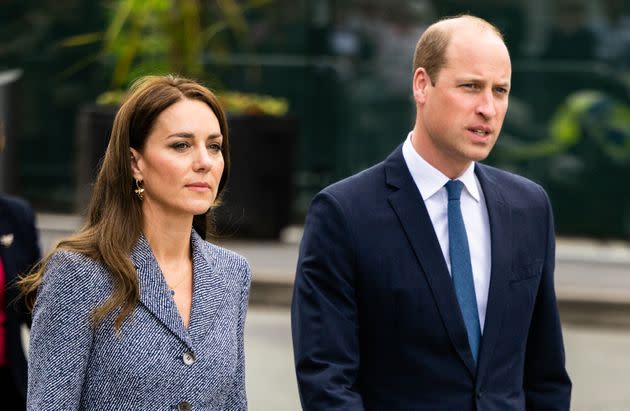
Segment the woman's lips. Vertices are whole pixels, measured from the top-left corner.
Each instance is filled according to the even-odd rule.
[[[193,191],[203,192],[211,190],[209,184],[205,183],[193,183],[191,184],[187,184],[186,187]]]

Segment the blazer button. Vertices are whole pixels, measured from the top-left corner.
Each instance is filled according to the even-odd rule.
[[[183,360],[184,364],[188,366],[192,365],[195,361],[195,358],[192,352],[185,352],[183,355]]]
[[[191,409],[191,405],[190,403],[186,401],[183,401],[178,404],[178,411],[190,411]]]

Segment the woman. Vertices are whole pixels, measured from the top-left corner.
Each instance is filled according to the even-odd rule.
[[[27,385],[27,366],[23,348],[22,330],[29,322],[27,311],[18,297],[18,289],[14,286],[19,274],[27,272],[40,258],[40,254],[34,214],[30,206],[22,200],[15,197],[0,194],[0,283],[2,287],[0,291],[0,388],[3,393],[3,402],[8,409],[15,410],[24,410]],[[3,149],[4,141],[2,126],[0,123],[0,153]]]
[[[206,409],[239,410],[247,408],[244,381],[243,333],[251,274],[244,257],[206,242],[211,212],[227,181],[229,166],[229,142],[225,116],[215,96],[206,88],[190,80],[169,76],[143,78],[134,85],[115,118],[111,138],[93,192],[86,225],[78,234],[62,242],[39,269],[20,282],[28,298],[36,297],[31,334],[27,407],[34,410],[83,409],[110,410]]]

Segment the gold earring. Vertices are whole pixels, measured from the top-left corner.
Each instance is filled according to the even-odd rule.
[[[143,200],[143,194],[145,190],[144,189],[142,186],[144,181],[136,179],[135,182],[136,188],[134,191],[137,196],[140,200]]]

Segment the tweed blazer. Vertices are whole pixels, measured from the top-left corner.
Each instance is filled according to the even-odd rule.
[[[107,299],[112,289],[112,277],[102,265],[80,254],[66,251],[56,251],[47,266],[34,309],[30,345],[27,409],[35,410],[247,410],[244,375],[243,335],[251,276],[250,267],[243,257],[205,241],[193,230],[191,238],[193,267],[193,296],[189,328],[185,328],[156,260],[145,238],[141,235],[131,254],[131,259],[137,270],[140,289],[140,302],[130,317],[125,320],[119,333],[115,332],[113,325],[116,312],[112,313],[97,327],[90,325],[90,313]]]

